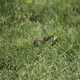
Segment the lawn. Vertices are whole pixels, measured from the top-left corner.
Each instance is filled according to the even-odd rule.
[[[12,0],[14,1],[8,0],[0,0],[0,80],[80,80],[80,1],[78,0]]]

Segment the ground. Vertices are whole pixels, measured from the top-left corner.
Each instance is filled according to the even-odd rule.
[[[40,0],[38,1],[36,0],[30,3],[24,3],[23,1],[19,0],[15,0],[11,2],[10,0],[4,1],[6,0],[0,0],[0,80],[80,80],[80,1],[78,0]],[[44,39],[44,43],[39,43],[39,45],[34,45],[34,40],[38,41],[43,39],[43,38],[47,36],[48,37],[50,36],[53,35],[53,40],[52,40],[46,41]],[[52,41],[54,42],[55,40],[55,42],[52,46]],[[56,37],[56,41],[55,39]]]

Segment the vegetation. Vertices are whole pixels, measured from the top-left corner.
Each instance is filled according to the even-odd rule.
[[[80,80],[80,34],[80,1],[78,0],[12,0],[0,0],[0,80]]]

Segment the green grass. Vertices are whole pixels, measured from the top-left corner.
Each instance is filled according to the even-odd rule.
[[[10,0],[0,0],[0,80],[80,80],[80,1],[78,0],[36,0],[31,3],[32,4],[24,3],[20,0],[15,0],[11,2]],[[48,41],[44,43],[41,43],[37,46],[36,47],[33,43],[35,39],[41,39],[46,36],[50,36],[53,35],[58,38],[57,39],[53,46],[51,45],[51,41]]]

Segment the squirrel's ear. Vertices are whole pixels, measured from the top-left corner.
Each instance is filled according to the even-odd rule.
[[[56,37],[54,37],[54,41],[53,39],[51,46],[52,44],[52,46],[58,42],[58,38]]]

